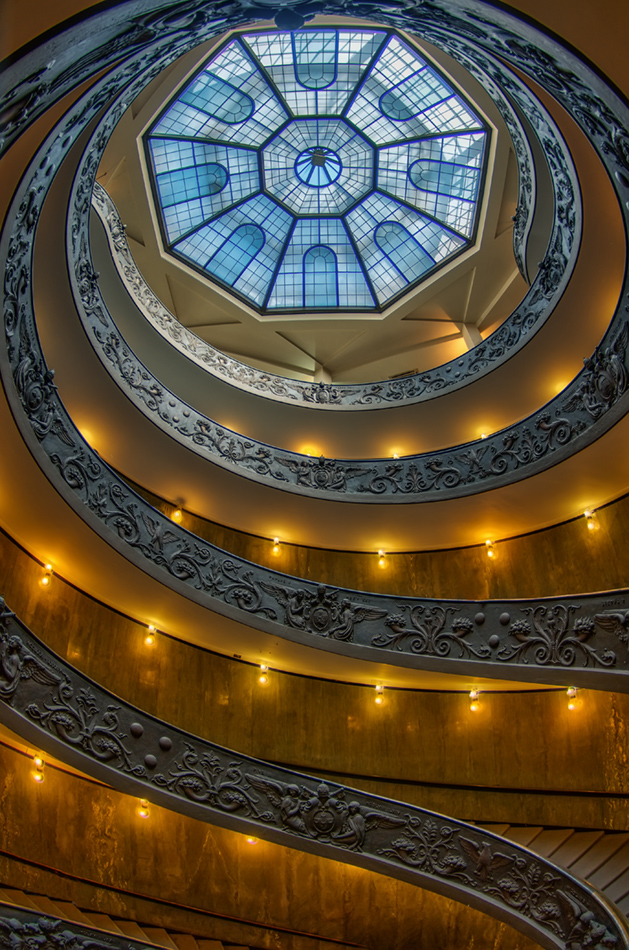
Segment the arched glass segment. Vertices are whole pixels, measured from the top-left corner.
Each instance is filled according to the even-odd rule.
[[[418,274],[429,269],[434,265],[434,261],[404,226],[397,222],[390,221],[379,224],[374,232],[374,239],[375,243],[408,283]]]
[[[338,272],[336,255],[329,247],[320,246],[308,249],[303,259],[303,305],[308,308],[337,307],[339,302],[338,285]]]
[[[144,138],[165,247],[177,257],[234,292],[262,312],[301,310],[372,311],[382,309],[456,254],[471,246],[475,233],[490,133],[472,107],[435,66],[393,30],[306,28],[295,32],[263,31],[233,36],[220,46],[165,107]]]
[[[263,230],[259,226],[251,224],[243,224],[236,228],[226,240],[211,256],[205,265],[206,270],[225,283],[233,286],[236,281],[255,258],[264,245],[265,237]]]
[[[338,51],[338,31],[294,32],[291,38],[296,81],[308,89],[321,89],[331,85],[335,81],[337,73]]]
[[[476,204],[483,170],[486,136],[483,131],[467,135],[436,137],[413,143],[381,149],[379,153],[378,185],[381,190],[434,217],[465,237],[471,237],[475,221]]]

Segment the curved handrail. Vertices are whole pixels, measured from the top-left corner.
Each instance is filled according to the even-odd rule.
[[[29,281],[37,217],[52,175],[86,123],[139,72],[152,77],[163,67],[159,42],[97,83],[91,93],[73,106],[36,155],[18,190],[2,236],[2,255],[5,262],[5,327],[8,349],[0,354],[8,401],[30,450],[69,504],[114,546],[158,580],[224,615],[302,643],[314,643],[330,651],[407,666],[466,672],[472,667],[478,674],[550,682],[572,680],[606,689],[612,681],[624,690],[626,650],[619,660],[613,648],[626,631],[626,592],[602,596],[609,606],[594,607],[594,614],[574,617],[588,599],[570,598],[513,603],[522,627],[512,624],[509,609],[493,616],[494,629],[483,625],[486,607],[468,603],[459,619],[460,603],[410,600],[385,607],[377,596],[339,590],[264,571],[199,540],[155,511],[102,462],[79,435],[56,393],[52,374],[44,362],[33,320],[33,304]],[[621,310],[601,349],[575,385],[587,385],[580,400],[595,422],[583,439],[594,438],[616,421],[627,405],[626,326]],[[549,444],[568,442],[580,425],[540,417],[538,424]],[[543,440],[525,428],[524,460],[528,453],[527,473],[535,469],[535,460]],[[482,460],[470,447],[465,490],[476,490],[476,472]],[[324,461],[313,461],[312,477],[329,477]],[[517,452],[509,443],[498,457],[498,468]],[[433,478],[447,485],[452,473],[431,469]],[[95,277],[88,265],[83,277],[87,290],[94,285]],[[91,188],[83,196],[89,209]],[[168,39],[168,55],[177,55]],[[599,82],[594,76],[587,95]],[[368,626],[382,620],[378,629]],[[116,105],[120,115],[125,103]]]
[[[291,847],[340,860],[406,880],[475,907],[508,922],[546,947],[573,950],[583,946],[629,947],[629,940],[619,914],[584,882],[519,845],[491,833],[416,806],[390,800],[271,765],[263,760],[241,755],[154,718],[100,687],[52,652],[21,623],[0,598],[0,719],[27,741],[113,787],[190,816]]]
[[[83,926],[73,921],[53,917],[49,914],[5,903],[0,899],[0,942],[17,950],[36,947],[40,950],[106,950],[145,950],[156,945]]]

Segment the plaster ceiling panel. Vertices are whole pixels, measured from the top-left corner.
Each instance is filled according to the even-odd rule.
[[[469,270],[449,285],[424,302],[414,311],[402,318],[407,321],[443,321],[451,323],[453,321],[464,321],[466,317],[469,299],[476,276],[476,267],[472,266]]]
[[[294,345],[280,334],[274,333],[270,336],[267,328],[251,323],[245,335],[237,324],[205,327],[196,331],[206,340],[219,349],[243,361],[257,365],[258,361],[262,361],[266,364],[275,365],[278,372],[289,371],[293,368],[299,372],[314,370],[313,359],[299,347]]]
[[[338,359],[332,361],[329,367],[335,378],[344,379],[347,372],[355,371],[359,374],[355,379],[364,378],[381,379],[374,367],[384,359],[388,360],[407,353],[419,347],[426,347],[434,344],[438,345],[453,334],[459,335],[459,327],[451,321],[402,321],[388,325],[387,334],[383,334],[375,346],[367,333],[355,347],[348,348]],[[405,367],[400,365],[393,373],[405,372]]]
[[[505,231],[512,231],[513,219],[516,210],[518,190],[518,171],[516,159],[513,150],[509,149],[508,159],[502,199],[498,216],[496,227],[496,236],[502,235]]]
[[[288,332],[282,331],[277,333],[310,356],[319,363],[328,367],[332,360],[347,349],[353,347],[363,336],[365,331],[354,327],[348,328],[328,325],[324,328],[320,327],[303,328],[298,326]]]
[[[169,286],[174,307],[174,314],[183,325],[195,330],[200,336],[204,327],[229,324],[241,324],[242,320],[230,313],[228,307],[222,307],[220,298],[215,298],[211,301],[197,289],[177,279],[170,268],[166,273],[166,279]]]

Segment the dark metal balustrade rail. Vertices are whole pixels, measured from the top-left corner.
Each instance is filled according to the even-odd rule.
[[[116,697],[71,667],[34,636],[0,599],[0,721],[35,746],[118,789],[204,821],[393,876],[463,902],[507,922],[547,947],[573,950],[629,947],[629,932],[622,915],[583,881],[505,838],[415,806],[389,800],[270,765],[264,761],[230,751],[156,719]],[[24,937],[19,925],[15,934],[18,943]]]

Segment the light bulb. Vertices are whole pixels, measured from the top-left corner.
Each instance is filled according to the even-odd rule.
[[[599,526],[594,512],[590,510],[587,510],[583,513],[586,520],[588,530],[593,531],[597,530]]]
[[[150,813],[148,800],[144,799],[140,799],[140,806],[137,812],[140,818],[147,819]]]
[[[378,550],[378,566],[382,569],[387,567],[387,561],[384,550]]]
[[[260,666],[259,667],[262,672],[266,672],[268,670],[268,666],[265,664],[260,664]]]
[[[494,548],[493,543],[490,539],[487,539],[485,543],[487,556],[490,558],[495,558],[495,552]]]
[[[44,762],[41,756],[35,756],[33,760],[35,767],[40,770],[44,768]]]
[[[34,771],[32,774],[33,779],[38,783],[40,784],[44,782],[44,776],[42,772],[40,771]]]
[[[580,706],[580,701],[578,697],[578,689],[575,687],[570,687],[566,690],[568,698],[568,708],[571,712],[575,710]]]
[[[155,633],[156,629],[154,625],[150,624],[147,627],[147,634],[144,641],[147,646],[153,645],[155,641]]]
[[[258,682],[262,685],[266,685],[268,682],[268,677],[266,673],[262,673],[258,678]]]
[[[273,540],[273,545],[272,552],[275,556],[279,555],[280,551],[280,539],[276,537]]]
[[[255,845],[258,843],[258,839],[254,837],[247,837],[247,843],[251,845]]]
[[[475,712],[479,711],[480,707],[480,703],[479,699],[480,693],[478,689],[472,689],[469,693],[470,706],[469,707],[471,712]]]
[[[171,513],[171,518],[174,522],[179,523],[182,521],[183,515],[182,508],[178,507]]]

